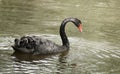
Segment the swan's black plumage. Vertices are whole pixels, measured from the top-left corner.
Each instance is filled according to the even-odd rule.
[[[65,25],[69,22],[73,22],[76,26],[77,27],[78,27],[81,32],[82,30],[81,25],[81,21],[79,19],[75,18],[67,18],[61,23],[60,30],[60,35],[62,40],[62,44],[64,45],[58,45],[51,41],[46,39],[41,38],[37,36],[24,36],[19,39],[15,39],[14,43],[15,42],[13,46],[12,46],[15,51],[26,53],[29,53],[37,55],[38,54],[50,54],[57,53],[69,50],[69,42],[65,32]]]

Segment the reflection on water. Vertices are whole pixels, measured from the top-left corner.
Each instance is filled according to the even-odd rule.
[[[77,0],[73,1],[71,0],[67,1],[63,0],[58,1],[54,0],[44,1],[46,0],[0,0],[0,73],[18,73],[23,74],[21,73],[42,74],[51,74],[56,73],[61,74],[119,74],[120,72],[120,45],[119,47],[120,41],[120,31],[119,26],[120,20],[120,4],[119,6],[120,1],[110,0],[93,0],[88,2],[87,0]],[[70,51],[62,54],[50,55],[42,55],[34,56],[27,54],[18,53],[14,53],[13,48],[12,50],[11,45],[13,45],[14,39],[24,35],[37,35],[53,41],[58,44],[61,44],[61,41],[59,35],[58,36],[59,31],[59,27],[62,20],[67,17],[76,17],[80,19],[83,23],[83,32],[79,33],[74,26],[70,23],[67,23],[70,25],[67,25],[66,30],[67,34],[69,37],[71,47]]]

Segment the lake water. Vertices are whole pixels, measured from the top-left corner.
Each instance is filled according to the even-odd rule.
[[[22,73],[29,74],[120,74],[120,0],[67,0],[0,0],[0,73],[3,74],[24,74]],[[33,56],[26,54],[18,53],[14,53],[14,51],[11,47],[12,44],[13,46],[14,40],[15,38],[19,38],[24,35],[35,35],[43,37],[52,41],[58,44],[61,44],[61,40],[59,34],[59,27],[63,19],[67,18],[70,17],[75,17],[81,20],[83,25],[83,31],[81,34],[78,30],[72,23],[68,23],[66,30],[67,36],[69,37],[70,45],[70,51],[62,54],[52,55],[45,55]]]

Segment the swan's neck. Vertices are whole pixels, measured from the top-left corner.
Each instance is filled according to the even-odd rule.
[[[65,27],[68,22],[72,22],[76,27],[79,27],[80,22],[81,24],[80,20],[79,20],[75,18],[68,18],[62,21],[64,22],[61,23],[60,30],[60,35],[62,40],[63,46],[65,46],[69,48],[69,41],[66,35],[65,31]]]
[[[62,41],[63,46],[65,46],[69,48],[69,44],[70,46],[69,41],[66,35],[65,31],[65,27],[67,23],[71,21],[70,19],[66,19],[61,23],[60,30],[60,34]]]

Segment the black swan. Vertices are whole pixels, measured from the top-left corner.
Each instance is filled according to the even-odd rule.
[[[51,41],[46,39],[41,38],[37,36],[24,36],[19,39],[15,39],[14,42],[15,42],[13,46],[11,47],[16,51],[25,53],[29,53],[34,55],[43,54],[51,54],[58,53],[69,50],[69,42],[65,32],[65,27],[68,22],[70,22],[74,23],[75,26],[79,28],[77,29],[81,30],[79,31],[82,32],[82,24],[80,20],[76,18],[67,18],[63,20],[60,27],[60,32],[59,30],[62,41],[62,45],[58,45]]]

